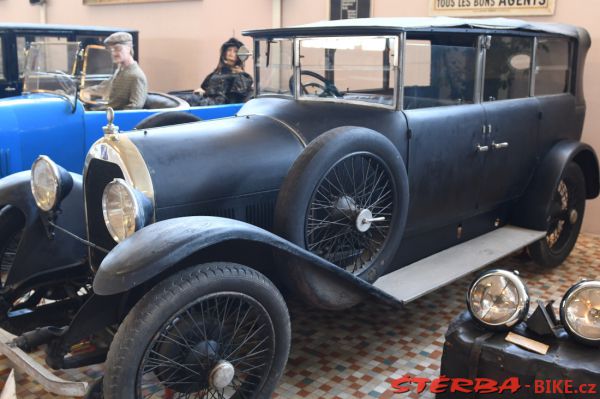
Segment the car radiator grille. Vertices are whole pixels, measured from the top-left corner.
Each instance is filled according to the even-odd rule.
[[[118,165],[98,159],[93,159],[88,166],[84,184],[88,239],[91,242],[105,249],[110,250],[116,246],[116,242],[112,238],[104,222],[102,211],[102,197],[105,186],[116,178],[124,178],[123,173]],[[99,250],[90,247],[89,251],[90,257],[90,265],[96,271],[106,254]]]

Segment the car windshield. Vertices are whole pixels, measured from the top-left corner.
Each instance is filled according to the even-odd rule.
[[[320,37],[314,38],[299,39],[300,81],[298,86],[300,98],[313,99],[323,99],[332,98],[349,102],[364,102],[388,106],[394,106],[394,94],[396,69],[397,37]]]
[[[284,95],[292,95],[293,81],[292,83],[293,73],[293,39],[266,39],[256,41],[257,50],[256,55],[257,79],[257,90],[259,95],[269,94]]]
[[[24,91],[37,93],[41,92],[48,93],[52,93],[66,98],[74,102],[77,90],[77,84],[74,78],[79,44],[75,43],[53,42],[33,42],[28,50],[24,80]]]

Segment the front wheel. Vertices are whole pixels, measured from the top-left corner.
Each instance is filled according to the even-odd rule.
[[[584,214],[586,197],[585,184],[585,178],[579,166],[571,161],[566,167],[556,188],[555,188],[548,218],[549,225],[546,237],[530,245],[528,251],[532,259],[541,266],[548,268],[556,267],[564,261],[573,249],[580,231]]]
[[[229,263],[210,263],[183,270],[157,285],[135,305],[119,328],[108,354],[104,379],[104,399],[136,398],[270,398],[285,367],[289,353],[291,333],[288,311],[282,296],[274,285],[263,275],[248,267]]]

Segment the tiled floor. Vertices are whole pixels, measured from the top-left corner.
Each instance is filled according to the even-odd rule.
[[[450,320],[465,309],[464,301],[466,289],[471,280],[470,276],[416,301],[401,310],[373,303],[366,303],[349,310],[335,312],[311,309],[299,304],[291,305],[293,337],[291,354],[285,374],[276,393],[275,398],[404,398],[433,398],[432,394],[394,394],[389,383],[392,379],[408,374],[432,378],[438,377],[445,330]],[[532,300],[559,300],[567,289],[574,283],[583,278],[600,278],[600,237],[587,235],[580,238],[575,250],[565,264],[554,270],[542,270],[520,256],[498,262],[494,267],[518,269],[528,285]],[[41,391],[40,386],[23,376],[17,376],[18,399],[59,398]],[[81,378],[90,379],[101,374],[101,368],[89,368],[61,373],[63,377],[74,379]],[[6,379],[11,367],[5,359],[0,359],[0,378]]]

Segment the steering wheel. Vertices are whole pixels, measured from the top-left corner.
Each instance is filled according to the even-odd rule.
[[[322,84],[315,82],[309,82],[305,84],[301,83],[301,87],[303,94],[308,94],[308,88],[313,87],[322,91],[316,95],[320,97],[343,97],[343,96],[332,82],[323,76],[315,72],[309,70],[305,70],[300,72],[300,76],[304,75],[312,77],[322,82]],[[294,90],[294,86],[293,75],[289,80],[290,91],[293,92]]]

